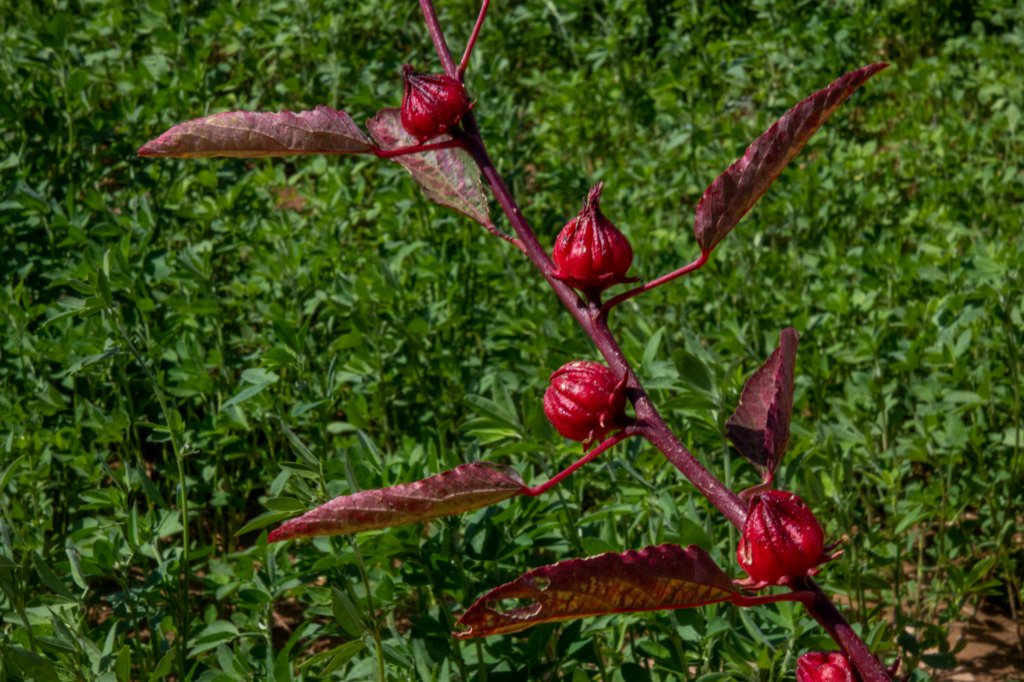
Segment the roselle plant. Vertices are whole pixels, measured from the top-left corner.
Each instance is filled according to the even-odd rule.
[[[699,253],[692,263],[611,296],[605,290],[632,282],[633,246],[600,209],[601,183],[590,191],[579,214],[565,224],[548,255],[489,156],[472,110],[476,104],[464,84],[465,71],[490,3],[484,0],[461,61],[456,65],[449,52],[431,0],[419,0],[444,73],[422,73],[406,65],[401,108],[384,108],[366,123],[369,136],[345,113],[326,106],[299,113],[224,112],[179,124],[141,147],[139,155],[151,157],[257,157],[302,154],[364,154],[393,159],[405,167],[431,200],[458,211],[520,250],[534,265],[601,354],[605,363],[577,359],[554,371],[544,398],[544,411],[561,436],[583,443],[584,455],[561,473],[531,488],[513,469],[482,462],[468,463],[422,480],[340,497],[281,525],[269,534],[269,542],[355,532],[417,522],[475,509],[514,497],[541,495],[590,461],[628,438],[642,437],[662,453],[741,533],[736,560],[748,577],[736,581],[700,547],[669,544],[564,561],[533,570],[484,594],[459,617],[456,638],[470,638],[517,632],[537,624],[609,613],[684,608],[723,602],[745,608],[780,601],[799,601],[835,641],[840,651],[804,653],[797,665],[799,680],[891,680],[891,672],[870,651],[811,577],[837,556],[810,508],[794,493],[774,489],[774,473],[787,448],[798,335],[792,328],[782,331],[778,348],[745,384],[738,406],[726,425],[726,437],[759,470],[762,483],[738,494],[725,486],[690,453],[664,422],[611,331],[608,314],[624,301],[701,268],[723,240],[837,107],[886,64],[871,64],[844,75],[793,107],[748,147],[744,154],[710,184],[696,206],[694,231]],[[499,228],[491,219],[485,185],[506,216],[511,232]],[[771,586],[785,587],[784,592],[758,593]]]

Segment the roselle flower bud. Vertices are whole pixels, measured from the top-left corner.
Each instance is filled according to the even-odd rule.
[[[458,80],[444,74],[427,74],[415,73],[410,65],[405,65],[403,69],[404,79],[404,91],[401,109],[401,121],[406,132],[422,141],[441,135],[457,124],[473,105],[464,87]]]
[[[771,490],[757,496],[752,502],[737,550],[737,560],[753,581],[752,587],[785,584],[794,578],[807,576],[816,566],[829,558],[824,555],[824,531],[806,503],[795,494],[778,490]]]
[[[572,440],[582,441],[585,446],[596,440],[602,440],[610,431],[625,425],[625,381],[617,381],[612,371],[603,364],[586,361],[574,361],[566,364],[552,374],[549,386],[544,395],[544,411],[550,421],[561,435]]]
[[[797,682],[854,682],[855,677],[848,658],[844,653],[836,651],[830,652],[810,652],[803,655],[798,659],[796,676]]]
[[[581,212],[564,226],[556,240],[553,251],[553,259],[556,266],[555,277],[588,294],[595,294],[612,285],[628,281],[626,274],[632,264],[633,252],[628,240],[600,210],[599,202],[604,183],[599,183],[591,189]]]

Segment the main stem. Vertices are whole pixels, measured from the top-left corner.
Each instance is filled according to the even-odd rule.
[[[637,421],[637,430],[689,479],[694,486],[735,526],[741,529],[746,518],[746,504],[702,465],[675,436],[653,404],[607,325],[607,319],[596,301],[586,302],[569,286],[552,276],[555,266],[526,220],[488,154],[473,113],[469,112],[462,120],[466,134],[463,140],[464,149],[471,155],[517,235],[523,251],[537,268],[563,304],[587,334],[616,374],[627,379],[627,395],[634,405]],[[845,651],[864,682],[890,682],[891,676],[812,579],[804,578],[792,586],[794,590],[814,592],[817,598],[804,602],[808,611]],[[456,70],[431,0],[419,0],[425,21],[441,63],[449,75],[454,75]]]
[[[696,459],[671,431],[653,404],[611,332],[598,304],[583,301],[572,288],[553,276],[554,265],[529,225],[487,153],[474,118],[470,112],[462,121],[466,131],[465,148],[477,164],[512,226],[526,254],[540,271],[561,301],[588,335],[618,377],[627,376],[626,393],[633,404],[638,424],[637,431],[662,452],[719,510],[736,527],[741,528],[746,518],[746,504],[699,463]]]

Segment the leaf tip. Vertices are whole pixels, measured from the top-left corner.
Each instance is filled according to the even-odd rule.
[[[136,153],[138,157],[149,158],[160,156],[158,147],[154,144],[155,140],[150,140],[137,149]]]
[[[294,524],[290,521],[287,521],[270,532],[267,537],[268,543],[275,543],[291,539],[297,535]]]

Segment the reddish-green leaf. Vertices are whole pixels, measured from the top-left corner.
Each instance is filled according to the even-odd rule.
[[[456,514],[493,504],[522,493],[526,488],[518,474],[508,468],[481,462],[460,465],[454,469],[416,482],[342,496],[285,523],[270,533],[268,540],[274,542],[294,538],[353,533],[428,520],[442,516]]]
[[[138,150],[139,156],[192,158],[209,157],[260,157],[302,154],[341,154],[370,152],[374,145],[346,113],[321,105],[312,111],[267,113],[238,111],[219,113],[178,124],[155,139],[148,142]]]
[[[469,629],[454,634],[461,639],[516,632],[541,623],[614,613],[685,608],[732,600],[740,592],[704,550],[694,545],[685,548],[667,544],[619,554],[608,553],[584,559],[573,559],[532,570],[514,581],[494,589],[481,597],[459,618],[458,624]]]
[[[769,358],[747,381],[741,395],[739,405],[726,424],[726,434],[737,449],[751,462],[764,470],[770,478],[787,448],[792,407],[796,354],[799,337],[795,329],[787,328],[780,335],[779,345]]]
[[[703,252],[710,252],[733,228],[764,193],[783,169],[842,102],[872,76],[889,65],[877,62],[846,74],[793,107],[747,148],[742,158],[738,159],[706,189],[695,210],[695,235]]]
[[[434,202],[449,207],[486,226],[491,224],[488,205],[483,190],[479,170],[467,153],[460,149],[454,148],[398,156],[393,159],[404,166],[421,186],[426,196]],[[368,121],[367,129],[382,149],[387,150],[416,145],[418,141],[404,130],[401,121],[399,108],[390,108],[379,111],[376,117]],[[435,143],[448,139],[447,135],[431,141]]]

